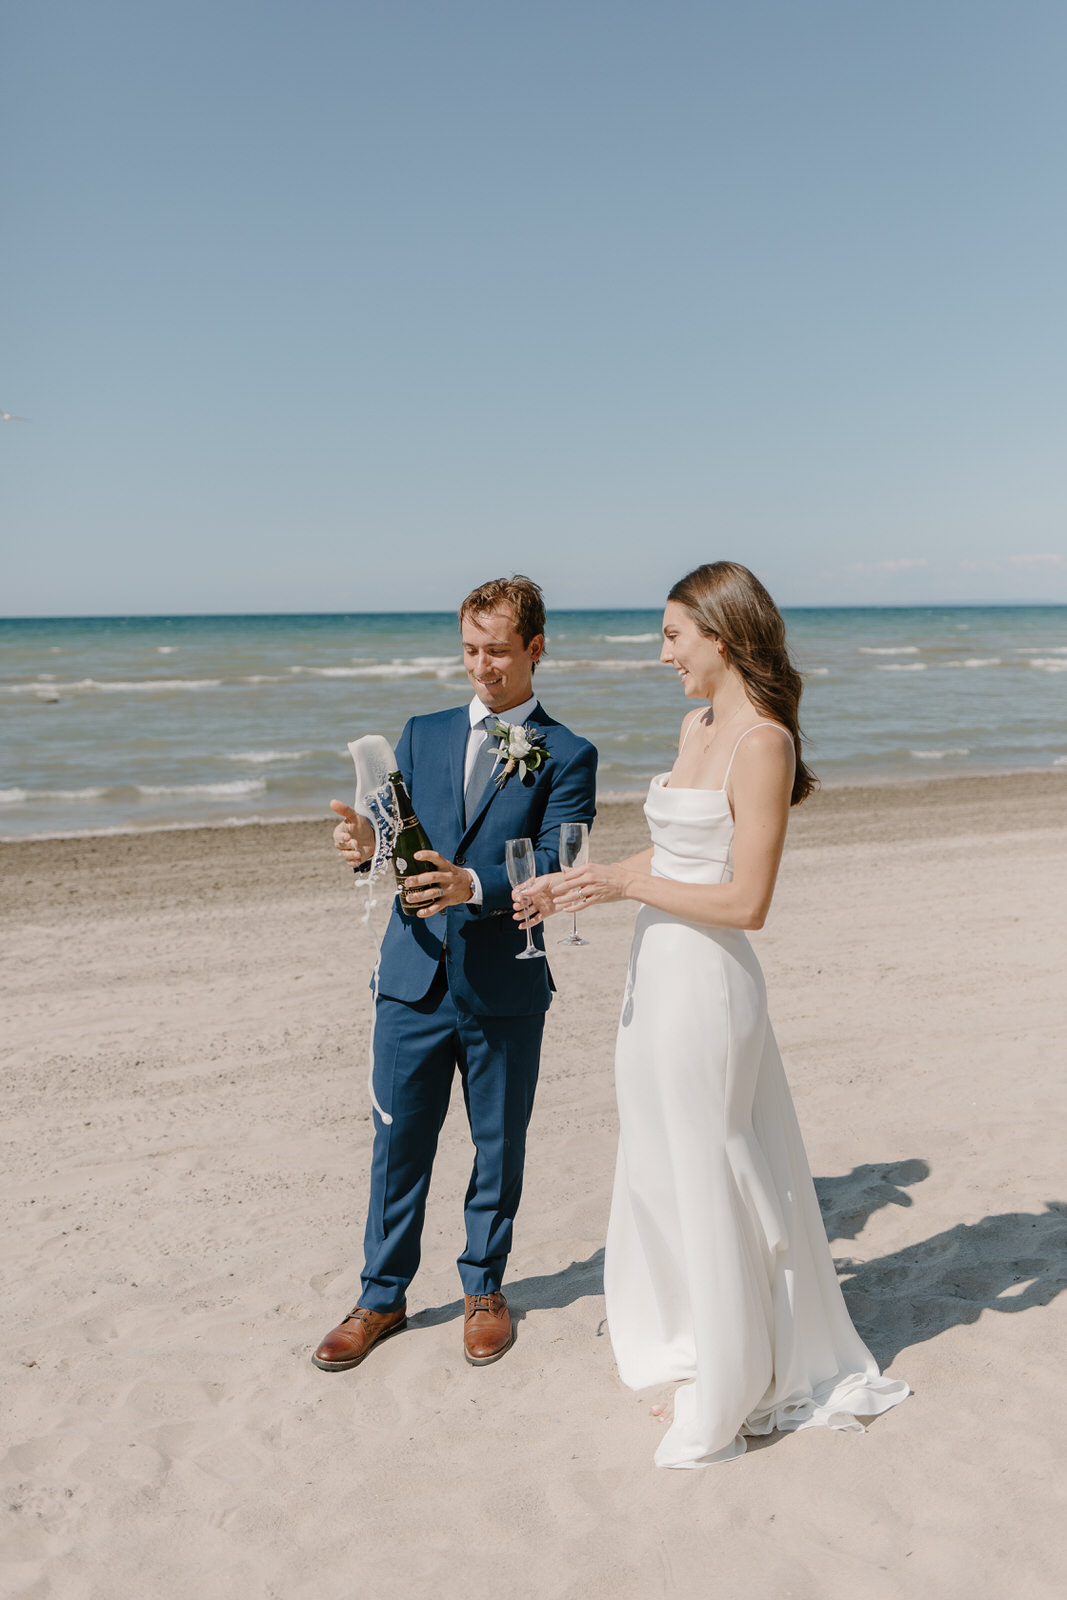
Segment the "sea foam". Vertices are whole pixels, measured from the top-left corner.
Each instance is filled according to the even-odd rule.
[[[313,753],[309,750],[291,752],[281,751],[253,751],[228,754],[224,759],[251,764],[267,764],[279,762],[289,762],[307,759]]]
[[[210,796],[222,798],[244,795],[261,792],[267,788],[266,780],[261,778],[215,783],[209,783],[182,785],[136,785],[137,793],[150,797],[188,795]]]

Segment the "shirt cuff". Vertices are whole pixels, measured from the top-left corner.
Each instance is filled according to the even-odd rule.
[[[469,905],[481,906],[483,901],[482,887],[479,879],[477,875],[470,867],[465,869],[468,873],[472,883],[472,892],[470,898],[466,903]]]

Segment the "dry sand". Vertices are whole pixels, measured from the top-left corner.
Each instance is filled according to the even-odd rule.
[[[601,1253],[616,1140],[610,1057],[632,910],[608,907],[583,919],[590,948],[560,952],[508,1293],[519,1321],[516,1348],[486,1370],[464,1364],[456,1268],[470,1148],[458,1094],[442,1139],[409,1329],[347,1375],[317,1372],[308,1351],[356,1299],[371,1130],[365,1084],[370,944],[359,891],[329,849],[329,823],[3,845],[7,1138],[2,1463],[7,1522],[0,1587],[5,1597],[344,1600],[361,1595],[571,1597],[744,1596],[746,1600],[877,1600],[891,1596],[1037,1600],[1062,1594],[1063,1508],[1054,1486],[1064,1433],[1062,1133],[1067,779],[1053,774],[828,791],[796,814],[771,923],[756,937],[772,1008],[853,1316],[884,1366],[916,1393],[862,1436],[811,1431],[755,1443],[742,1462],[686,1474],[651,1467],[659,1426],[616,1378],[603,1320]],[[644,842],[638,806],[604,806],[593,853],[608,860]]]

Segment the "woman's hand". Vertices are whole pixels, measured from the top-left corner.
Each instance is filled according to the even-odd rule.
[[[533,878],[519,888],[514,888],[512,895],[515,910],[512,916],[521,928],[537,926],[555,912],[554,891],[562,882],[563,873],[555,873]]]
[[[556,888],[553,897],[555,911],[577,912],[596,904],[607,904],[629,898],[627,888],[631,874],[625,864],[606,865],[591,863],[586,866],[567,870],[555,876]]]

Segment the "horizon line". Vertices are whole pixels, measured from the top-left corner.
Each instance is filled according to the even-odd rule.
[[[397,609],[321,611],[317,610],[235,611],[124,611],[97,613],[31,613],[0,616],[0,623],[78,621],[147,621],[249,619],[316,617],[351,618],[364,617],[456,617],[455,609],[409,608],[403,611]],[[1067,600],[1021,599],[934,600],[918,602],[878,602],[780,603],[781,612],[817,611],[904,611],[982,609],[1062,609],[1067,607]],[[662,606],[657,605],[553,606],[547,609],[550,614],[643,614],[659,611]]]

